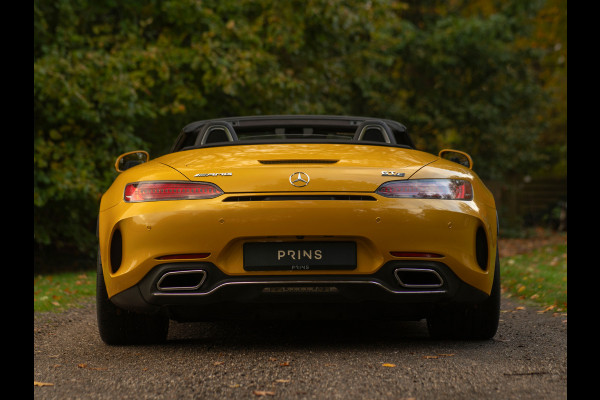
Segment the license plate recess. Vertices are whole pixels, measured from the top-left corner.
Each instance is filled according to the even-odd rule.
[[[243,249],[244,270],[249,271],[259,271],[326,270],[352,270],[357,268],[356,243],[351,241],[309,241],[305,242],[249,242],[244,244]]]

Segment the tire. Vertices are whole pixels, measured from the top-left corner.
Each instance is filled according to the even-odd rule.
[[[136,313],[118,308],[109,300],[106,289],[100,257],[98,253],[97,264],[97,283],[96,298],[97,320],[100,337],[106,344],[111,345],[155,344],[166,341],[169,323],[169,318],[159,315],[148,315]]]
[[[435,338],[443,338],[465,340],[483,340],[490,339],[496,334],[499,322],[501,294],[499,256],[497,251],[496,257],[494,278],[491,292],[489,297],[480,303],[456,303],[437,308],[427,319],[428,330],[431,336]]]

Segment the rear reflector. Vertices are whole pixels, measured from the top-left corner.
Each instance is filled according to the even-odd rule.
[[[217,197],[223,194],[222,190],[214,184],[203,182],[144,182],[130,183],[125,187],[124,196],[125,202],[141,202],[150,201],[173,200],[206,199]]]
[[[390,252],[390,254],[395,257],[402,257],[423,258],[441,258],[445,256],[436,253],[420,252],[409,252],[394,251]]]
[[[191,254],[182,254],[170,255],[162,256],[155,258],[158,260],[171,260],[192,259],[202,259],[206,258],[211,254],[209,253],[195,253]]]

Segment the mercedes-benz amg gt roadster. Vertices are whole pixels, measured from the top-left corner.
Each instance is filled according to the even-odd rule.
[[[338,319],[342,318],[426,320],[431,336],[458,339],[490,339],[497,331],[500,303],[500,277],[498,255],[498,223],[494,197],[473,170],[472,157],[460,151],[446,149],[435,155],[415,149],[405,126],[392,120],[345,116],[300,116],[291,115],[225,118],[192,122],[182,129],[169,153],[151,160],[146,151],[133,151],[118,157],[115,166],[120,173],[101,199],[98,222],[97,312],[101,339],[107,344],[156,343],[167,339],[169,321],[211,321],[223,319]]]

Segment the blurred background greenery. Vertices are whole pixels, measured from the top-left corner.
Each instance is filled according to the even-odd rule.
[[[115,177],[114,162],[118,154],[137,149],[147,149],[153,158],[166,153],[181,128],[190,121],[229,116],[267,114],[344,114],[396,119],[407,126],[418,148],[436,154],[441,148],[456,148],[472,154],[476,170],[496,195],[503,235],[521,235],[533,224],[566,231],[567,131],[567,0],[405,0],[289,0],[34,0],[34,268],[69,268],[82,263],[93,266],[97,243],[95,233],[99,199]]]

